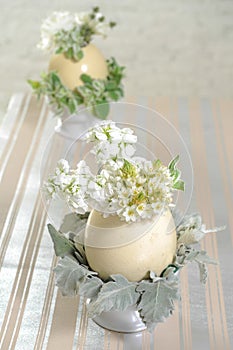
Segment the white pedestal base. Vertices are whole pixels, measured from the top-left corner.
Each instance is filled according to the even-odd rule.
[[[77,140],[79,138],[83,139],[82,138],[87,130],[91,127],[102,121],[89,113],[84,111],[77,114],[70,115],[70,116],[64,119],[58,119],[58,122],[55,128],[55,132],[62,136],[63,137],[69,139],[73,141]]]

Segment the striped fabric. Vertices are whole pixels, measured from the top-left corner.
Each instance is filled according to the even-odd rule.
[[[189,266],[182,270],[180,287],[181,301],[177,304],[175,313],[163,324],[158,325],[153,334],[145,332],[134,337],[103,330],[87,317],[85,304],[81,298],[63,298],[54,284],[53,268],[56,264],[51,241],[46,228],[47,222],[55,222],[64,215],[65,209],[55,204],[48,209],[40,192],[40,184],[58,159],[68,153],[75,163],[83,151],[79,144],[70,149],[70,143],[57,135],[53,137],[56,121],[50,114],[45,103],[36,101],[33,97],[17,94],[12,97],[5,117],[0,127],[0,304],[0,349],[34,350],[130,350],[133,343],[133,349],[214,350],[229,350],[233,348],[233,193],[233,114],[233,100],[146,98],[131,99],[131,102],[155,108],[171,122],[183,137],[191,155],[194,172],[194,188],[190,208],[199,211],[208,227],[219,226],[226,223],[226,230],[219,233],[207,235],[202,244],[210,256],[216,258],[220,263],[216,266],[210,266],[208,283],[204,288],[199,282],[198,272],[195,267]],[[149,125],[146,113],[129,115],[128,105],[122,108],[122,121],[127,115],[127,120],[134,124],[140,124],[151,131],[156,125]]]

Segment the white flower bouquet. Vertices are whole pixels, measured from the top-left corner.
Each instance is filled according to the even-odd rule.
[[[90,129],[85,138],[86,142],[93,144],[92,152],[98,165],[100,170],[97,174],[93,174],[90,168],[83,159],[79,162],[76,169],[71,169],[67,161],[63,160],[59,161],[54,175],[49,178],[45,186],[48,195],[54,197],[57,195],[65,199],[70,206],[79,214],[83,214],[93,208],[103,213],[105,217],[109,215],[118,215],[120,219],[129,222],[135,222],[144,219],[150,219],[155,215],[157,215],[165,208],[172,205],[172,198],[174,190],[184,190],[184,184],[180,177],[180,172],[176,167],[179,157],[174,158],[167,168],[160,160],[150,161],[142,158],[134,157],[136,150],[135,146],[137,138],[132,129],[126,128],[121,129],[117,127],[115,123],[110,121],[106,121],[95,127]]]
[[[71,169],[66,160],[60,160],[54,172],[43,185],[46,196],[54,199],[58,197],[67,203],[74,213],[66,215],[59,231],[49,224],[48,229],[54,244],[55,253],[60,259],[55,270],[57,284],[63,294],[71,296],[78,294],[88,299],[88,313],[91,318],[101,317],[102,313],[113,311],[124,311],[133,306],[148,329],[153,330],[157,323],[164,321],[175,310],[174,301],[179,299],[179,270],[191,261],[196,262],[200,271],[200,281],[205,283],[207,276],[207,263],[217,263],[198,247],[198,242],[209,232],[213,232],[220,229],[207,230],[198,214],[183,216],[177,215],[174,209],[173,195],[176,190],[184,190],[184,183],[181,179],[181,173],[176,167],[179,157],[175,157],[166,167],[159,159],[149,160],[137,156],[137,137],[131,128],[119,128],[113,121],[106,121],[90,129],[85,136],[86,142],[92,145],[91,151],[96,162],[96,173],[84,160],[80,161],[75,169]],[[124,236],[136,236],[138,228],[143,228],[147,234],[132,238],[132,244],[107,247],[103,239],[100,245],[102,231],[107,242],[111,234],[118,241]],[[96,246],[86,244],[85,236],[91,228],[92,239],[96,239]],[[172,247],[168,260],[163,260],[166,256],[166,239]],[[140,270],[144,268],[140,279],[134,274],[135,270]],[[123,272],[130,268],[133,270],[128,274]],[[153,265],[156,258],[164,261],[158,261]],[[93,213],[96,220],[93,225]],[[102,266],[97,266],[102,261]],[[157,265],[161,266],[156,270]]]

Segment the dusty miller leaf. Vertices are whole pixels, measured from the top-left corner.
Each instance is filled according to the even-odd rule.
[[[154,272],[155,271],[150,271],[150,278],[154,283],[162,279],[162,278],[157,276]]]
[[[88,265],[85,254],[84,255],[84,251],[82,252],[81,252],[77,250],[74,254],[80,264],[87,265]]]
[[[100,278],[96,277],[88,277],[83,280],[79,287],[79,294],[82,296],[86,296],[84,297],[92,299],[95,298],[97,296],[103,284],[102,280]]]
[[[212,264],[217,264],[217,261],[214,259],[208,256],[207,252],[203,250],[194,249],[194,248],[183,245],[185,244],[180,244],[180,245],[177,250],[176,259],[175,263],[179,265],[184,265],[189,262],[195,261],[196,262]]]
[[[50,224],[48,224],[48,230],[52,239],[56,256],[63,257],[67,255],[73,255],[75,252],[75,248],[71,241],[59,232]]]
[[[169,264],[166,269],[162,272],[162,275],[163,279],[165,278],[167,282],[168,282],[171,287],[173,283],[175,288],[177,286],[179,274],[178,275],[179,269],[179,267],[173,264]]]
[[[184,265],[189,262],[195,262],[198,264],[200,275],[200,282],[202,283],[206,283],[208,272],[206,264],[217,264],[218,262],[214,259],[208,256],[207,252],[203,250],[199,250],[189,247],[184,246],[186,245],[181,244],[177,252],[176,261],[175,263],[179,265]]]
[[[196,213],[190,215],[186,215],[179,224],[177,228],[176,227],[178,238],[178,243],[182,243],[187,245],[194,244],[201,240],[205,235],[205,233],[202,229],[202,220],[200,215]]]
[[[178,237],[178,243],[182,243],[186,245],[194,244],[198,242],[208,233],[212,232],[217,232],[222,230],[226,227],[216,227],[212,229],[207,230],[205,225],[202,223],[202,219],[200,215],[197,213],[193,214],[192,214],[184,216],[177,226],[176,229]],[[176,214],[175,212],[175,216],[176,218]]]
[[[137,290],[142,293],[141,299],[139,304],[138,309],[143,320],[147,326],[148,330],[153,330],[157,323],[162,322],[168,317],[169,317],[174,309],[174,300],[178,300],[178,286],[174,287],[174,285],[170,286],[164,279],[155,283],[142,282],[138,285]]]
[[[185,260],[188,261],[194,261],[200,263],[217,264],[217,261],[214,259],[208,256],[207,252],[203,250],[198,250],[191,248],[189,254],[186,255]]]
[[[208,272],[207,267],[205,263],[198,263],[199,270],[200,274],[200,282],[204,284],[206,283],[208,275]]]
[[[54,270],[54,271],[56,275],[56,283],[59,288],[64,296],[74,296],[76,295],[78,291],[79,285],[82,281],[84,277],[90,275],[94,274],[94,272],[90,271],[86,268],[81,265],[74,259],[70,257],[67,256],[62,259],[60,259],[58,264]]]
[[[214,259],[209,256],[208,255],[206,251],[202,250],[200,250],[199,252],[198,250],[196,257],[195,256],[195,261],[200,263],[215,264],[215,265],[219,263]]]
[[[198,242],[205,236],[205,232],[199,230],[193,229],[191,230],[187,230],[180,235],[177,241],[179,242],[177,243],[182,243],[186,245],[194,244]]]
[[[70,214],[65,215],[62,224],[60,228],[60,231],[66,234],[69,233],[69,242],[71,242],[76,250],[74,254],[80,263],[80,264],[84,264],[87,265],[87,262],[85,252],[83,247],[83,243],[82,232],[85,228],[89,213],[82,215],[74,213],[70,213]]]
[[[88,312],[90,317],[94,317],[102,313],[102,312],[106,312],[111,310],[120,311],[124,311],[130,306],[135,305],[140,295],[136,292],[136,284],[127,280],[124,276],[116,274],[118,275],[113,275],[110,277],[114,280],[104,284],[99,293],[97,299],[89,304],[88,308]]]
[[[86,224],[89,213],[88,214],[88,215],[81,215],[74,213],[70,213],[66,215],[65,216],[61,225],[60,230],[61,232],[66,233],[71,232],[76,233],[82,230],[86,225]]]

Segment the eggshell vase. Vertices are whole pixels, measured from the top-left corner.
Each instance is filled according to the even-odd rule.
[[[130,281],[138,281],[149,277],[149,271],[153,271],[159,276],[162,272],[173,260],[176,250],[176,236],[175,225],[170,211],[166,210],[162,215],[154,217],[153,221],[143,220],[141,222],[128,224],[122,221],[116,216],[110,216],[106,219],[98,212],[93,210],[90,215],[86,227],[84,241],[85,249],[87,260],[91,268],[98,273],[103,280],[107,280],[111,274],[122,274]]]

